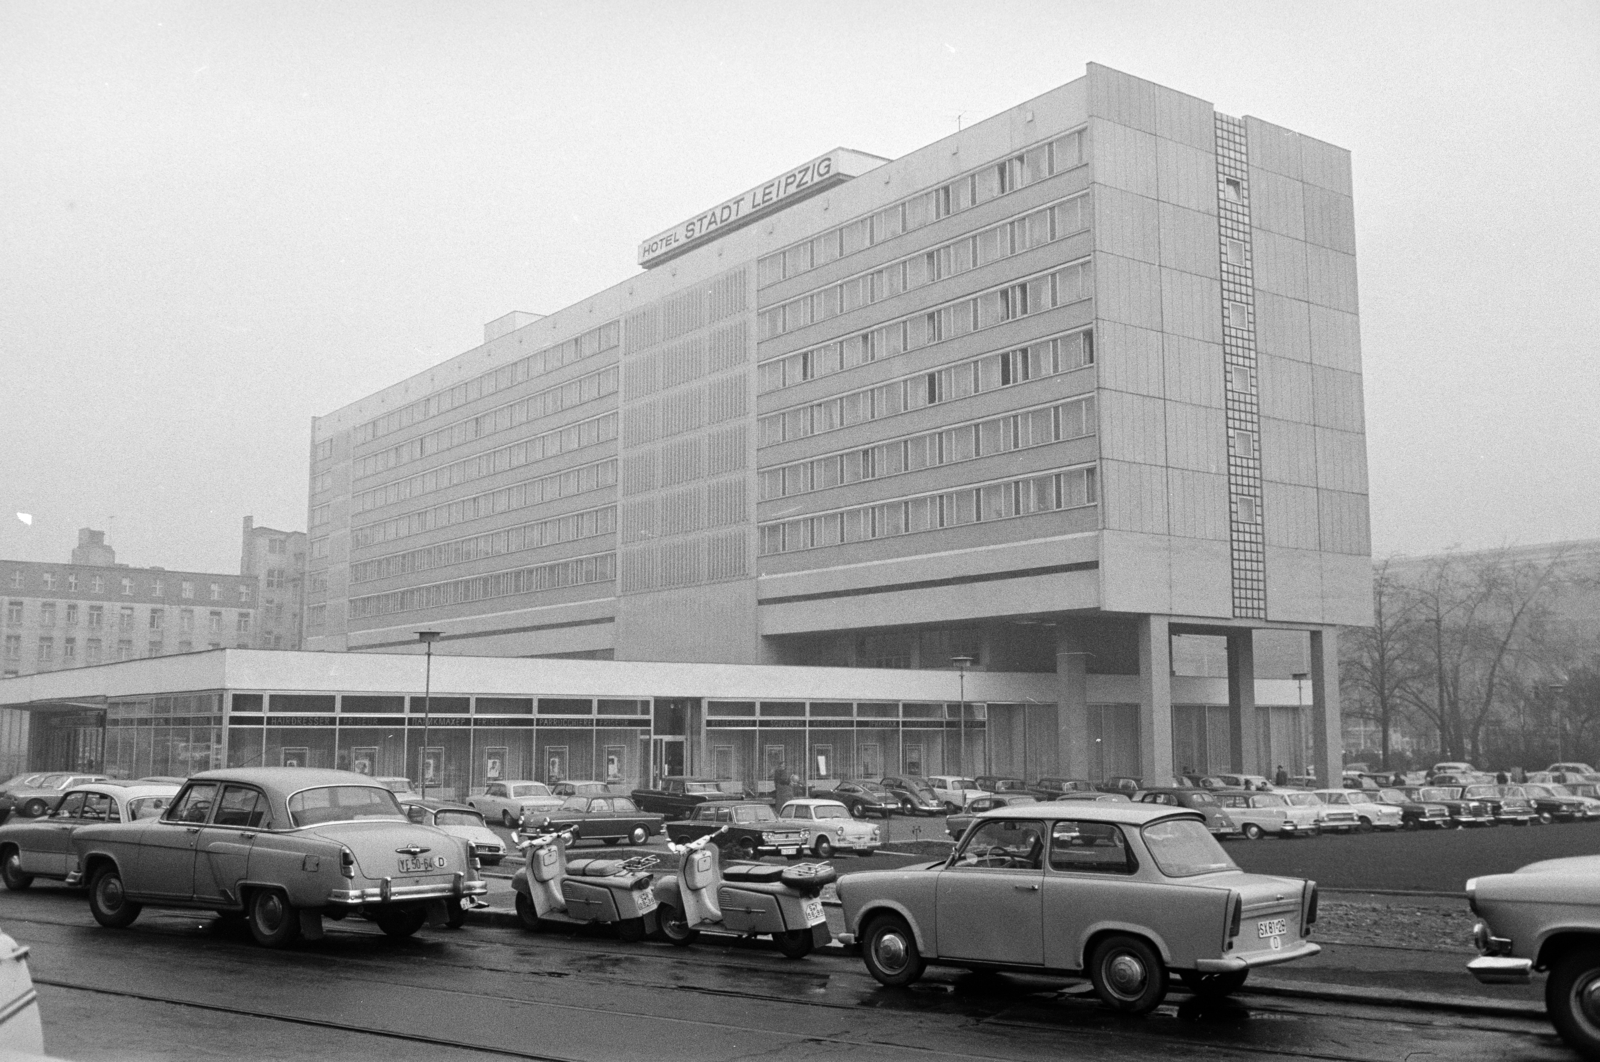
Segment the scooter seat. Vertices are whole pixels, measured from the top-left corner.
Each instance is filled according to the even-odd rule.
[[[754,883],[777,882],[782,879],[785,868],[781,866],[745,863],[724,865],[722,875],[725,882],[749,882]]]
[[[568,861],[567,872],[569,876],[596,877],[608,877],[617,875],[625,872],[624,861],[615,859],[587,858]]]

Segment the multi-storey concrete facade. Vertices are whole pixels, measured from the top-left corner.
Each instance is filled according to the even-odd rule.
[[[517,314],[488,326],[484,345],[313,423],[306,647],[400,650],[425,626],[445,631],[436,653],[929,668],[1055,672],[1054,699],[989,712],[986,733],[995,746],[1044,750],[1054,773],[1089,775],[1290,764],[1329,773],[1339,765],[1335,628],[1369,621],[1371,578],[1349,154],[1342,149],[1097,65],[1084,77],[892,162],[839,149],[642,244],[643,273],[547,317]],[[1309,639],[1308,711],[1275,726],[1253,706],[1253,631],[1290,631]],[[1171,639],[1184,634],[1225,638],[1232,700],[1226,708],[1173,702]],[[1105,704],[1090,697],[1092,675],[1138,676],[1136,697]]]
[[[260,586],[258,617],[252,644],[253,648],[295,650],[301,649],[303,601],[307,540],[305,532],[290,532],[255,526],[252,516],[244,516],[243,521],[240,574],[258,579]]]

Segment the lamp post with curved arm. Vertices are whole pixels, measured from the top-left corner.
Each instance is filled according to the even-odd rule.
[[[421,749],[419,753],[419,775],[422,799],[427,800],[428,780],[426,765],[431,717],[431,660],[432,644],[442,636],[442,632],[434,630],[426,630],[414,632],[425,647],[425,657],[424,733]]]
[[[974,657],[962,655],[950,657],[951,663],[958,667],[959,675],[959,693],[960,701],[958,725],[958,755],[957,774],[965,776],[964,756],[966,707],[965,688],[965,670],[976,662]]]

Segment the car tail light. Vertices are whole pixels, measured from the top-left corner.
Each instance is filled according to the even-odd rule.
[[[342,848],[340,859],[341,874],[346,878],[351,879],[355,878],[355,859],[352,851],[348,848]]]
[[[1236,893],[1230,893],[1230,905],[1231,909],[1229,927],[1225,944],[1225,950],[1232,950],[1233,942],[1240,933],[1242,921],[1242,897]]]
[[[1302,937],[1310,937],[1312,926],[1316,923],[1318,916],[1319,893],[1315,882],[1307,882],[1309,893],[1305,906],[1304,925],[1302,931]]]

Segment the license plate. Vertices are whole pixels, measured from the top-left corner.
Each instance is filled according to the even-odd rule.
[[[398,860],[398,868],[400,874],[415,874],[428,873],[445,867],[447,862],[444,856],[434,857],[424,856],[404,857]]]
[[[1287,924],[1285,919],[1271,919],[1258,922],[1258,939],[1279,938],[1287,932]],[[1274,939],[1273,947],[1281,947],[1281,943]]]
[[[654,895],[653,890],[646,888],[638,892],[637,897],[637,904],[641,915],[657,908],[658,904],[658,900]]]
[[[790,847],[786,846],[779,849],[780,854],[787,856],[791,856],[798,855],[799,851],[799,847]]]
[[[808,927],[826,923],[826,914],[822,903],[820,899],[813,898],[802,900],[803,913]]]

